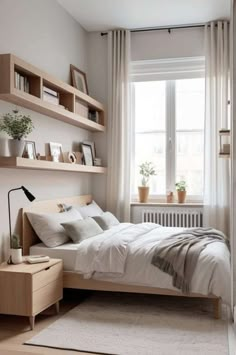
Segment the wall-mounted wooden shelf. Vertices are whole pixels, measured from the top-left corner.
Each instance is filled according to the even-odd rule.
[[[54,118],[72,125],[96,132],[101,132],[105,131],[104,118],[104,108],[102,104],[84,93],[44,72],[15,56],[11,54],[2,54],[0,57],[0,75],[1,79],[0,84],[0,99],[4,100]],[[65,107],[63,107],[44,100],[43,99],[43,87],[45,86],[57,92],[59,96],[59,103]],[[17,88],[15,73],[20,73],[21,76],[26,78],[29,85],[27,89],[29,92]],[[98,118],[99,122],[95,122],[89,119],[88,118],[88,112],[91,110],[98,112]],[[82,112],[86,113],[87,117],[77,113],[78,105],[84,108]]]
[[[59,171],[66,172],[89,173],[97,173],[99,174],[106,173],[106,168],[102,167],[82,165],[78,164],[62,163],[48,161],[28,159],[19,157],[0,157],[0,168],[10,168],[19,169],[40,170]]]

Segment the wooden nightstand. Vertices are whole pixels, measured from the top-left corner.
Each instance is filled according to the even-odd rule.
[[[7,314],[28,316],[29,318],[31,329],[34,329],[35,316],[55,303],[57,311],[59,311],[59,302],[62,298],[63,287],[62,270],[62,260],[58,259],[51,259],[47,262],[34,264],[24,263],[16,265],[9,265],[6,263],[0,264],[0,314]]]

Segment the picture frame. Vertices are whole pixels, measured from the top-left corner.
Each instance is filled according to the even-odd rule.
[[[73,65],[71,63],[70,68],[71,76],[71,80],[72,86],[79,90],[88,95],[88,87],[86,73],[85,73]]]
[[[30,159],[37,159],[36,148],[35,142],[33,141],[25,141],[25,144],[23,152],[22,157]]]
[[[96,154],[95,143],[91,141],[83,141],[83,144],[90,145],[92,150],[93,162],[96,156]]]
[[[82,143],[81,145],[83,156],[84,164],[89,166],[93,166],[94,164],[92,149],[90,144],[88,144]]]
[[[62,144],[53,142],[50,142],[49,145],[50,150],[50,154],[52,157],[52,161],[57,162],[64,162],[64,160],[62,150]]]

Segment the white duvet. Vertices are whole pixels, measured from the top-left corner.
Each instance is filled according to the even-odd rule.
[[[161,240],[170,236],[183,230],[182,228],[177,228],[163,227],[153,223],[132,224],[128,223],[122,223],[97,236],[83,241],[79,244],[75,264],[75,271],[83,274],[85,278],[93,278],[112,282],[156,287],[179,291],[172,284],[172,277],[157,268],[151,264],[152,256],[155,248]],[[191,292],[198,293],[204,295],[213,294],[223,299],[223,301],[229,303],[230,293],[230,254],[226,245],[220,242],[216,242],[208,245],[201,253],[191,283]]]

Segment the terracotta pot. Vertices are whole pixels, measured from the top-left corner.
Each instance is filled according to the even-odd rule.
[[[184,203],[185,201],[186,195],[186,191],[177,191],[178,199],[178,203]]]
[[[138,187],[139,193],[139,200],[142,204],[143,203],[147,202],[149,194],[149,187],[145,186],[140,186]]]

